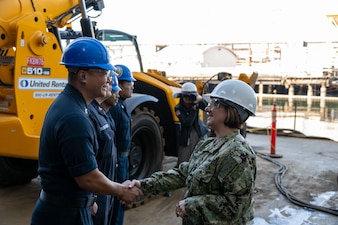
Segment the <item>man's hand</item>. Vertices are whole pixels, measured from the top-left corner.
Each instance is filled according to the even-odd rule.
[[[129,188],[133,188],[135,186],[139,188],[140,189],[141,189],[141,185],[140,181],[133,179],[135,180],[129,181],[131,180],[128,180],[122,183],[124,185],[128,185]]]
[[[98,206],[96,202],[94,202],[93,206],[91,208],[91,215],[94,216],[95,216],[98,210]]]
[[[200,102],[201,100],[202,102],[203,97],[202,96],[198,94],[196,97],[196,103]]]
[[[122,192],[120,196],[118,196],[121,203],[126,204],[127,204],[140,200],[143,195],[143,193],[141,189],[140,188],[140,183],[136,180],[132,180],[134,181],[127,180],[121,184],[122,186]]]

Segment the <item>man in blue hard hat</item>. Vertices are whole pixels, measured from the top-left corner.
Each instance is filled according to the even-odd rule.
[[[117,77],[114,71],[110,71],[107,84],[106,95],[102,97],[95,98],[88,107],[89,116],[93,122],[96,131],[99,148],[95,154],[99,170],[112,181],[116,181],[117,150],[115,140],[116,129],[115,124],[108,111],[111,106],[116,104],[114,100],[111,104],[106,104],[109,99],[114,98],[117,91],[115,90],[120,90],[117,81]],[[94,225],[108,225],[112,219],[113,213],[113,207],[114,201],[119,201],[113,197],[115,196],[107,195],[98,195],[96,203],[98,207],[94,206],[92,208],[92,216]]]
[[[68,70],[68,83],[65,88],[50,106],[46,114],[40,137],[39,156],[39,166],[38,170],[41,180],[41,191],[32,214],[31,225],[92,225],[91,208],[95,202],[95,194],[116,196],[125,203],[132,202],[138,199],[142,193],[134,183],[129,181],[121,184],[112,181],[99,171],[95,156],[98,146],[95,129],[88,115],[87,106],[96,98],[105,96],[107,87],[107,76],[114,66],[110,64],[108,51],[99,41],[88,37],[83,37],[75,40],[67,46],[63,54],[61,64],[66,66]]]
[[[111,107],[109,111],[113,118],[115,122],[116,128],[118,132],[116,134],[116,141],[118,157],[117,182],[123,182],[129,179],[129,158],[128,158],[130,150],[132,133],[131,135],[131,116],[126,107],[125,100],[126,99],[131,97],[134,89],[134,84],[135,80],[129,68],[124,65],[120,65],[115,65],[116,70],[115,70],[118,75],[119,87],[121,88],[119,100],[115,107]],[[115,201],[114,208],[113,219],[113,223],[110,225],[123,225],[124,217],[125,206],[117,201]]]

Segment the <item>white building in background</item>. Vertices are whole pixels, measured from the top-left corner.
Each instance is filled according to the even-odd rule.
[[[291,42],[277,42],[231,43],[199,44],[173,44],[169,45],[139,44],[141,52],[144,70],[153,69],[164,71],[168,77],[193,76],[199,79],[210,77],[220,72],[227,72],[235,76],[241,73],[249,74],[256,72],[261,75],[299,77],[319,77],[323,76],[324,68],[338,68],[337,58],[338,46],[338,41],[325,42],[321,41],[313,42],[297,41]],[[120,63],[128,65],[133,71],[139,71],[140,68],[134,45],[131,41],[118,42],[117,41],[102,41],[111,54],[111,61],[115,63]]]
[[[251,74],[254,71],[260,74],[284,76],[305,76],[318,77],[323,76],[323,72],[324,68],[338,68],[337,56],[338,46],[338,41],[336,42],[295,42],[289,43],[285,42],[273,43],[235,43],[195,45],[168,45],[157,51],[155,46],[150,47],[151,51],[145,51],[149,54],[144,54],[141,47],[145,68],[154,69],[165,71],[168,77],[173,76],[211,76],[219,72],[230,72],[235,76],[241,73]]]
[[[237,56],[232,50],[227,48],[228,47],[213,45],[169,45],[157,52],[153,53],[151,57],[144,55],[143,60],[146,68],[151,68],[163,71],[165,71],[168,77],[181,75],[184,76],[210,76],[219,72],[226,72],[234,70],[237,65]]]
[[[223,46],[214,46],[209,48],[202,53],[203,55],[203,60],[202,67],[235,67],[237,64],[237,56],[232,50],[227,48]]]

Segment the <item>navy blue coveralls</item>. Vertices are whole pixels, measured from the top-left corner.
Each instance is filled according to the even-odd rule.
[[[96,130],[99,147],[98,151],[96,153],[96,157],[98,165],[99,170],[111,180],[114,181],[116,180],[116,170],[117,152],[115,142],[115,125],[113,120],[107,115],[105,111],[99,103],[95,100],[88,106],[89,115],[93,123]],[[98,195],[97,198],[98,210],[96,214],[93,218],[95,225],[105,225],[109,224],[112,219],[114,197],[109,195]]]
[[[109,112],[114,120],[117,132],[116,133],[116,143],[118,155],[117,180],[117,182],[121,183],[128,179],[129,179],[129,160],[128,158],[130,150],[131,142],[131,116],[126,107],[124,100],[120,97],[117,104],[109,109]],[[124,215],[125,205],[120,203],[119,201],[114,201],[114,214],[113,216],[114,220],[112,225],[122,225],[124,220]]]
[[[39,159],[39,166],[38,171],[41,178],[41,193],[32,212],[31,225],[89,225],[93,224],[91,216],[90,209],[93,203],[93,194],[79,187],[73,178],[89,173],[98,167],[94,153],[98,148],[94,127],[87,113],[87,105],[80,92],[68,83],[65,88],[52,104],[47,112],[40,136]]]

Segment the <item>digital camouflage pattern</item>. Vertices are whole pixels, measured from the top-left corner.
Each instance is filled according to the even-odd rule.
[[[212,137],[201,141],[197,144],[189,162],[184,162],[180,164],[178,168],[171,169],[166,172],[157,172],[141,181],[142,187],[144,194],[158,194],[163,192],[180,188],[187,187],[187,191],[185,194],[185,207],[188,217],[184,219],[183,224],[190,225],[216,225],[220,224],[225,225],[240,225],[247,224],[254,218],[254,187],[256,176],[256,156],[252,148],[248,145],[243,137],[237,131],[220,139]]]

